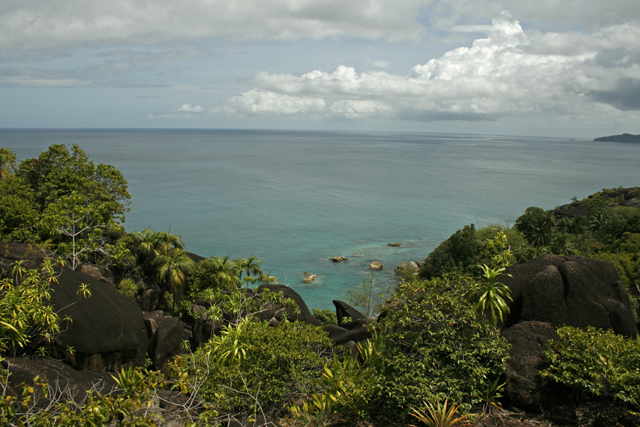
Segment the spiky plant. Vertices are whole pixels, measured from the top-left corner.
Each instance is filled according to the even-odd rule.
[[[422,422],[428,427],[457,427],[472,426],[467,422],[470,415],[457,416],[458,406],[453,405],[448,409],[448,400],[447,398],[442,406],[438,399],[436,407],[435,405],[424,402],[426,411],[412,407],[412,411],[410,414]],[[408,427],[418,427],[413,424]]]

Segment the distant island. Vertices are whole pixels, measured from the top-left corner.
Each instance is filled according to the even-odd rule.
[[[594,141],[620,142],[640,143],[640,135],[634,135],[626,133],[622,133],[624,134],[595,138]]]

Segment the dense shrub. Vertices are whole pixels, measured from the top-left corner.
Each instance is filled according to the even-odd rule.
[[[542,371],[541,375],[572,388],[576,397],[589,396],[596,397],[601,401],[619,401],[634,405],[636,408],[640,408],[640,338],[632,339],[617,335],[611,331],[605,331],[590,327],[586,331],[571,327],[564,327],[557,330],[561,340],[550,342],[545,352],[545,360],[550,366]]]
[[[315,391],[313,379],[318,377],[327,361],[325,357],[333,354],[331,341],[321,328],[298,322],[283,321],[276,327],[271,327],[268,323],[248,319],[226,327],[222,334],[215,337],[192,354],[177,360],[174,368],[179,376],[186,373],[192,378],[200,378],[203,385],[200,389],[201,396],[212,402],[221,411],[235,414],[280,413],[295,401],[308,395]]]
[[[419,273],[420,277],[426,279],[430,279],[442,276],[444,273],[455,274],[464,274],[471,265],[475,264],[475,258],[480,250],[480,245],[476,237],[476,230],[473,223],[456,232],[443,242],[430,253],[421,265]]]
[[[508,355],[508,345],[488,319],[478,316],[464,296],[469,286],[465,279],[444,277],[432,280],[403,283],[390,299],[386,313],[380,324],[382,371],[384,377],[379,398],[379,407],[386,416],[405,418],[410,407],[419,407],[423,401],[433,402],[447,398],[462,405],[466,409],[481,401],[483,393],[495,379],[502,375]]]

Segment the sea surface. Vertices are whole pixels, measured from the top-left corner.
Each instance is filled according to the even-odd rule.
[[[370,262],[380,260],[385,268],[375,274],[376,292],[384,292],[394,284],[393,271],[399,261],[422,260],[436,245],[466,224],[474,223],[479,227],[495,223],[512,225],[528,206],[550,209],[606,188],[640,186],[640,145],[555,138],[419,133],[241,130],[114,130],[110,129],[38,130],[0,129],[0,146],[12,149],[20,160],[36,157],[51,144],[78,144],[95,163],[111,164],[124,173],[133,199],[124,224],[128,232],[148,228],[179,234],[188,250],[203,256],[226,255],[242,259],[252,254],[263,261],[263,269],[299,292],[311,308],[333,308],[332,299],[344,299],[348,290],[371,278]],[[303,284],[304,271],[318,275],[315,283]],[[349,262],[335,264],[328,259],[334,256],[348,256]],[[387,243],[402,243],[402,247],[389,247]]]

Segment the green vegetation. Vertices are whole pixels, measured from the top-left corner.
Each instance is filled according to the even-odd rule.
[[[543,376],[570,387],[577,399],[596,398],[600,401],[621,402],[640,408],[640,338],[629,339],[609,331],[605,331],[590,327],[586,331],[571,327],[557,329],[561,339],[550,343],[544,354],[549,367],[540,373]]]
[[[399,412],[406,416],[411,407],[418,407],[423,401],[432,402],[449,398],[467,411],[474,405],[482,402],[483,391],[505,371],[504,363],[508,355],[508,345],[488,319],[478,316],[472,305],[467,302],[466,294],[470,284],[466,279],[445,277],[426,281],[418,281],[401,284],[397,292],[393,294],[387,304],[387,315],[381,320],[379,332],[383,342],[383,360],[385,379],[383,385],[384,393],[379,404],[384,412],[397,416]]]
[[[43,243],[71,262],[74,269],[80,260],[90,259],[100,252],[111,235],[120,231],[130,197],[127,191],[127,184],[120,172],[112,166],[101,164],[95,165],[78,146],[52,145],[36,159],[26,159],[16,166],[15,155],[4,148],[0,153],[0,168],[2,172],[0,183],[0,241],[21,241],[29,243]]]
[[[57,280],[55,271],[56,263],[47,258],[38,269],[27,269],[23,267],[23,262],[16,262],[11,269],[11,277],[2,278],[0,285],[0,336],[0,355],[7,355],[32,354],[37,351],[42,352],[43,346],[51,342],[60,331],[60,324],[58,316],[49,302],[51,297],[50,284]]]
[[[411,415],[429,427],[459,427],[470,426],[471,424],[467,422],[469,416],[463,416],[457,417],[457,407],[454,405],[447,409],[448,403],[448,399],[447,398],[442,406],[439,400],[436,406],[429,403],[424,402],[424,407],[428,410],[413,409]],[[417,427],[412,425],[408,427]]]

